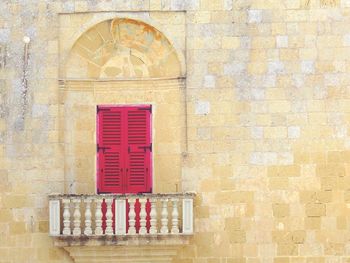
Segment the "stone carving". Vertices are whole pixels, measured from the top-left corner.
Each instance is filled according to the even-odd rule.
[[[96,78],[139,78],[179,76],[181,70],[179,61],[175,49],[166,37],[159,31],[153,27],[140,21],[129,19],[116,19],[105,21],[97,25],[89,30],[80,37],[72,49],[71,59],[67,64],[72,67],[72,71],[78,65],[87,65],[86,72],[89,77]]]

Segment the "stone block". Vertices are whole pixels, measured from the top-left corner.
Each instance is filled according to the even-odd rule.
[[[229,232],[233,230],[241,230],[241,219],[238,217],[235,217],[231,218],[226,218],[225,221],[225,231],[229,231]]]
[[[273,216],[278,218],[282,217],[286,217],[290,215],[289,205],[287,204],[272,204],[273,214]]]
[[[279,243],[277,246],[277,255],[280,256],[294,256],[298,255],[298,246],[296,244],[292,243]]]
[[[296,165],[286,165],[284,166],[272,166],[268,167],[267,174],[268,176],[275,177],[273,176],[282,177],[291,177],[300,176],[301,172],[300,166]]]
[[[222,48],[225,49],[232,49],[234,50],[240,47],[240,38],[238,37],[223,37],[222,40]]]
[[[12,221],[13,218],[12,211],[11,209],[7,209],[3,208],[1,209],[0,218],[0,222],[8,222]]]
[[[210,113],[210,102],[208,101],[199,101],[197,102],[196,103],[195,110],[195,114],[200,115],[206,115]]]
[[[254,139],[262,139],[264,134],[264,131],[263,127],[252,127],[251,130],[251,137]]]
[[[288,189],[289,185],[289,181],[288,178],[282,177],[273,177],[269,178],[269,189],[274,190],[280,190],[284,189],[284,190]]]
[[[253,49],[264,49],[275,48],[276,46],[276,39],[273,37],[254,37],[251,44]]]
[[[301,244],[304,243],[306,235],[306,232],[302,230],[297,230],[299,231],[293,231],[292,236],[292,241],[297,244]]]
[[[273,263],[290,263],[290,258],[288,257],[278,257],[274,259]]]
[[[264,137],[270,139],[280,139],[287,138],[287,128],[285,127],[265,127],[264,132]]]
[[[345,167],[343,164],[339,164],[335,163],[336,164],[318,165],[317,164],[316,171],[317,175],[321,177],[344,177],[345,175]]]
[[[263,15],[262,10],[248,10],[248,23],[261,23],[262,21]]]
[[[276,47],[279,48],[287,48],[288,46],[288,36],[284,35],[280,35],[276,36]]]
[[[285,66],[283,62],[281,61],[272,61],[268,63],[268,73],[273,74],[283,73],[285,69]]]
[[[271,165],[277,162],[277,154],[274,152],[252,152],[250,155],[250,161],[249,159],[250,164],[257,165]]]
[[[15,195],[11,194],[13,195],[4,195],[2,199],[3,207],[8,208],[21,208],[25,207],[29,205],[28,198],[26,195]]]
[[[204,78],[204,87],[207,88],[214,88],[216,84],[216,80],[215,76],[211,75],[206,75]]]
[[[300,136],[300,130],[301,130],[299,126],[291,126],[289,127],[288,128],[288,138],[291,139],[298,139]]]
[[[255,75],[265,74],[267,70],[267,66],[266,63],[263,63],[258,62],[254,63],[249,63],[247,69],[250,74]]]
[[[310,60],[306,60],[308,61],[302,61],[301,64],[301,72],[304,74],[311,74],[315,73],[315,65],[314,61]]]
[[[299,50],[297,49],[292,49],[288,48],[290,49],[281,49],[280,52],[280,59],[283,61],[294,61],[299,60]]]
[[[306,217],[305,220],[305,225],[306,229],[313,230],[319,230],[321,225],[321,217]]]
[[[242,230],[235,230],[231,232],[229,238],[231,243],[245,243],[246,241],[246,232]]]
[[[3,44],[8,42],[10,38],[10,29],[6,28],[1,28],[0,31],[0,43]]]
[[[318,217],[325,216],[326,214],[326,205],[324,204],[319,204],[315,203],[313,204],[306,204],[305,207],[305,212],[308,217]]]
[[[26,231],[26,226],[24,222],[13,222],[11,223],[10,224],[10,234],[16,235],[20,234],[24,234]]]

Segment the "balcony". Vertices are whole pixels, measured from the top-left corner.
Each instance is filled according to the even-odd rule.
[[[172,258],[176,256],[178,249],[182,246],[188,244],[193,232],[193,205],[194,193],[176,193],[174,194],[138,194],[118,195],[112,194],[90,195],[69,195],[53,194],[49,196],[49,207],[50,217],[49,234],[53,237],[55,246],[62,247],[67,250],[76,262],[91,262],[92,257],[95,262],[108,262],[108,258],[122,262],[171,262]]]

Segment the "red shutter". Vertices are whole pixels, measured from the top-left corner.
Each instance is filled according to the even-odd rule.
[[[123,157],[122,128],[123,122],[122,109],[115,107],[98,107],[98,128],[97,126],[98,135],[97,153],[98,159],[98,189],[100,193],[121,193],[123,189]]]
[[[151,153],[152,149],[151,138],[151,106],[115,107],[117,106],[99,106],[97,119],[98,159],[97,163],[98,169],[98,189],[100,193],[131,193],[152,192],[151,169]]]
[[[128,107],[126,112],[127,128],[127,142],[128,152],[126,160],[126,193],[137,193],[152,192],[151,171],[151,153],[152,149],[151,138],[151,106],[144,106],[142,107]]]

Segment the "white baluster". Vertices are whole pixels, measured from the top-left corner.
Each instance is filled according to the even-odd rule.
[[[140,228],[139,233],[140,235],[144,235],[147,234],[147,230],[146,225],[147,222],[146,217],[147,217],[146,208],[147,199],[141,199],[139,200],[141,208],[140,211]]]
[[[96,206],[95,209],[95,235],[99,235],[97,236],[103,235],[102,222],[102,202],[103,200],[99,198],[95,199],[95,201]]]
[[[179,233],[178,220],[178,203],[178,199],[172,199],[173,208],[172,213],[172,224],[171,233],[173,234],[177,234]]]
[[[84,234],[90,236],[88,235],[92,235],[92,229],[91,227],[92,223],[91,218],[92,214],[91,213],[91,209],[90,204],[91,206],[91,200],[90,198],[86,198],[84,201],[85,205],[85,225]]]
[[[70,199],[63,199],[62,201],[64,205],[63,220],[64,227],[63,230],[63,235],[71,235],[70,220]]]
[[[74,211],[73,215],[74,219],[73,223],[74,223],[73,235],[76,236],[82,235],[81,234],[81,226],[80,228],[81,222],[80,204],[81,200],[79,199],[73,199],[74,207]]]
[[[146,215],[147,217],[146,209],[146,205],[147,199],[139,199],[141,209],[140,210],[140,226],[139,233],[140,235],[144,235],[147,234],[146,221]]]
[[[169,233],[168,226],[168,199],[162,199],[162,203],[161,220],[161,231],[159,231],[163,234],[167,234]]]
[[[136,223],[135,217],[136,217],[135,209],[135,205],[136,199],[132,198],[129,198],[128,200],[130,209],[129,214],[129,225],[128,234],[131,235],[135,235],[136,233],[135,223]]]
[[[106,218],[106,225],[105,234],[108,235],[113,235],[113,231],[112,224],[113,222],[112,217],[113,219],[112,207],[113,199],[105,199],[107,207]]]
[[[150,200],[151,205],[150,218],[150,228],[149,233],[152,234],[157,234],[157,213],[156,209],[157,199],[153,198],[151,199]]]

